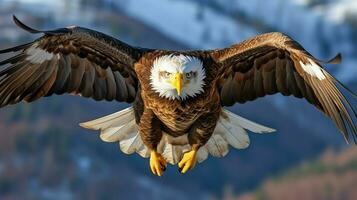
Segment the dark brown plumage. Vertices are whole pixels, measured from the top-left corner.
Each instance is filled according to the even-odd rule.
[[[322,72],[327,78],[321,81],[316,77],[310,75],[302,68],[299,62],[308,63],[310,59],[318,64],[323,62],[314,58],[295,41],[288,37],[280,33],[270,33],[261,35],[226,49],[215,51],[211,55],[224,65],[222,76],[224,80],[222,84],[220,84],[222,101],[222,106],[231,106],[236,102],[243,103],[247,101],[251,101],[263,96],[278,93],[278,92],[286,96],[292,95],[298,98],[304,98],[332,119],[343,134],[346,140],[349,140],[348,127],[355,137],[357,133],[356,128],[350,115],[348,109],[354,115],[356,114],[346,99],[336,86],[337,80],[326,71],[321,68]],[[327,62],[329,63],[339,63],[341,55],[337,55],[334,59]]]
[[[16,52],[18,54],[2,62],[1,65],[12,64],[1,69],[0,76],[4,76],[1,80],[0,85],[1,93],[0,98],[1,106],[18,103],[23,100],[30,102],[38,99],[43,96],[50,96],[53,94],[61,94],[65,93],[80,94],[85,97],[90,97],[96,100],[117,100],[131,103],[134,100],[138,86],[136,75],[132,67],[139,57],[144,51],[133,48],[126,44],[98,32],[78,27],[59,29],[52,31],[37,31],[24,25],[14,17],[16,24],[25,29],[33,33],[44,33],[45,35],[31,43],[0,51],[0,53]],[[32,63],[27,60],[29,49],[34,47],[56,55],[49,60],[39,63]]]
[[[177,163],[177,159],[182,159],[179,165],[184,172],[193,167],[196,153],[204,145],[215,145],[218,153],[207,147],[211,155],[224,156],[225,146],[219,146],[219,137],[212,137],[219,120],[228,119],[222,107],[253,100],[268,95],[279,93],[305,99],[333,120],[348,142],[350,132],[355,137],[357,133],[352,117],[356,115],[350,104],[336,86],[339,82],[318,64],[324,63],[316,59],[289,37],[280,33],[270,33],[261,35],[224,49],[182,52],[136,48],[101,33],[80,27],[70,27],[47,31],[39,31],[26,26],[14,17],[15,23],[22,28],[32,33],[40,33],[44,34],[41,38],[29,43],[0,51],[2,53],[16,52],[14,56],[0,63],[0,107],[24,101],[31,102],[45,96],[68,93],[98,100],[116,101],[133,103],[135,119],[140,135],[139,140],[137,135],[121,136],[112,131],[122,129],[105,123],[109,120],[114,121],[113,116],[100,122],[104,126],[98,126],[98,122],[83,126],[102,130],[107,141],[119,141],[126,137],[133,138],[133,142],[127,147],[129,152],[135,152],[134,143],[142,140],[145,146],[135,149],[145,156],[149,155],[142,150],[147,148],[152,151],[150,164],[154,173],[158,175],[163,174],[159,168],[167,164],[158,152],[164,138],[169,142],[175,138],[188,137],[171,143],[183,145],[189,144],[193,149],[193,154],[186,157],[181,154],[183,150],[179,150],[179,158],[174,154],[172,163]],[[151,69],[155,60],[167,55],[174,56],[186,56],[200,60],[205,73],[202,93],[184,99],[171,99],[162,97],[157,91],[153,90]],[[228,128],[223,127],[228,131],[235,127],[239,130],[248,129],[241,124],[249,123],[245,121]],[[327,63],[338,63],[340,59],[339,55]],[[193,74],[197,77],[197,72],[189,72],[189,76]],[[127,122],[120,121],[125,128]],[[161,72],[160,78],[167,73]],[[210,138],[214,140],[213,144],[209,142]],[[177,150],[173,147],[170,153]]]

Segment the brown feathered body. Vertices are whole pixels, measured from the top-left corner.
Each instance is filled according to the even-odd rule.
[[[139,129],[144,141],[151,141],[145,143],[148,147],[153,148],[157,146],[160,141],[163,131],[174,137],[181,136],[188,133],[188,139],[191,144],[198,144],[202,145],[206,143],[214,129],[222,108],[220,101],[219,91],[217,85],[218,66],[214,61],[205,54],[198,52],[193,52],[181,53],[169,51],[160,51],[149,52],[141,58],[135,65],[135,70],[137,73],[140,83],[140,91],[134,105],[135,110],[141,110],[142,112],[136,115],[137,121],[139,125]],[[177,54],[183,54],[187,56],[197,57],[203,61],[203,66],[206,72],[205,84],[203,93],[192,98],[189,98],[184,101],[173,99],[175,100],[160,97],[157,92],[152,90],[150,82],[150,73],[147,72],[153,65],[153,61],[158,58],[165,55],[174,55]]]

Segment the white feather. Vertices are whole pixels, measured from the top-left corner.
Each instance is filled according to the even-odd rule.
[[[143,143],[141,139],[140,134],[137,133],[139,132],[132,132],[127,135],[126,136],[124,139],[119,142],[120,146],[120,148],[124,153],[129,154],[136,153],[134,152],[138,151]]]
[[[261,125],[244,118],[233,113],[227,110],[222,111],[228,116],[228,121],[236,126],[238,126],[255,133],[270,133],[275,131],[277,130]]]
[[[173,145],[169,143],[165,143],[165,145],[162,154],[165,159],[168,163],[173,164],[173,165],[178,163],[182,157],[182,151],[181,146],[179,146]]]
[[[143,144],[145,143],[142,143],[142,144],[138,150],[136,152],[141,156],[144,158],[148,158],[150,156],[150,152],[148,148]]]
[[[110,127],[105,129],[101,131],[100,136],[101,139],[106,142],[114,142],[119,141],[120,137],[120,135],[118,131],[122,128],[124,127],[122,126],[118,127]]]
[[[101,139],[106,142],[114,142],[122,140],[126,137],[126,135],[133,133],[137,133],[138,131],[137,126],[134,119],[128,123],[124,125],[122,125],[118,127],[110,127],[102,130],[100,136]]]
[[[248,147],[250,143],[249,137],[247,133],[242,127],[236,126],[235,126],[224,120],[220,120],[218,124],[216,125],[215,134],[219,134],[233,147],[239,149],[243,149]]]
[[[246,130],[258,133],[263,133],[272,132],[275,130],[250,121],[242,117],[235,115],[227,110],[223,110],[222,114],[211,137],[205,146],[200,148],[197,154],[197,161],[200,163],[207,159],[209,154],[215,157],[224,157],[229,151],[229,145],[235,148],[240,149],[245,148],[249,146],[249,138]],[[119,141],[121,151],[127,154],[137,153],[144,158],[148,158],[150,155],[150,151],[144,144],[140,136],[135,120],[134,113],[132,108],[128,108],[118,112],[89,122],[81,123],[80,126],[90,129],[101,130],[100,138],[106,142],[112,142]],[[188,142],[187,134],[179,137],[173,137],[163,132],[163,136],[158,146],[158,152],[162,154],[168,163],[173,164],[177,164],[182,158],[184,153],[192,150]]]
[[[44,62],[44,61],[51,60],[53,58],[54,54],[48,52],[38,47],[37,48],[37,44],[35,44],[27,50],[26,49],[26,54],[29,56],[25,59],[27,60],[34,64],[40,64]]]
[[[80,123],[80,126],[84,128],[95,130],[102,130],[107,128],[110,127],[116,126],[116,127],[124,125],[131,121],[135,118],[133,110],[133,108],[131,107],[125,109],[107,116],[94,120],[82,123]]]
[[[300,63],[300,64],[304,71],[305,71],[312,76],[316,77],[320,80],[322,80],[326,78],[322,70],[322,68],[313,61],[310,59],[308,59],[309,63],[304,64],[301,60]]]
[[[205,146],[210,154],[215,157],[222,157],[226,155],[229,151],[228,144],[226,140],[222,138],[222,136],[218,134],[213,134],[209,140],[206,144]]]
[[[197,162],[200,163],[201,163],[207,159],[209,154],[208,155],[207,148],[205,147],[203,147],[199,149],[197,153],[197,157],[195,158],[197,158]]]
[[[188,144],[187,136],[183,137],[177,137],[175,138],[171,136],[164,132],[161,140],[157,148],[159,153],[161,153],[167,162],[173,165],[178,163],[181,159],[183,155],[183,153],[188,151],[190,150],[190,146]],[[176,145],[178,144],[184,144],[182,145]]]

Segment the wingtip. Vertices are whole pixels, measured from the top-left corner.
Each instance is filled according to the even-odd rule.
[[[19,21],[15,14],[13,14],[12,17],[13,17],[13,21]]]
[[[31,33],[37,34],[38,33],[42,33],[42,31],[37,30],[30,27],[26,25],[22,22],[13,14],[12,16],[13,18],[14,23],[19,27],[26,31],[30,32]]]
[[[342,60],[342,56],[341,53],[337,53],[332,59],[326,60],[328,61],[318,59],[313,57],[311,58],[316,62],[322,64],[341,64]]]
[[[328,61],[327,63],[332,64],[340,64],[342,61],[342,57],[341,53],[338,53],[335,57]]]

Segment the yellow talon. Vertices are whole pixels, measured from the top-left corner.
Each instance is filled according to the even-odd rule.
[[[160,154],[155,151],[151,151],[150,160],[150,168],[153,174],[158,175],[156,176],[161,176],[163,175],[163,171],[167,170],[166,169],[167,164],[166,161],[161,154]]]
[[[185,153],[183,157],[179,163],[178,165],[179,169],[180,167],[181,173],[186,173],[189,169],[193,169],[196,163],[196,159],[197,151],[198,150],[194,149],[190,151],[186,153]]]

